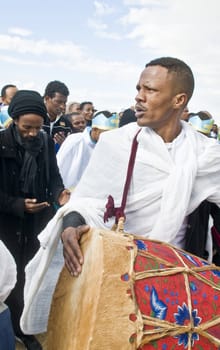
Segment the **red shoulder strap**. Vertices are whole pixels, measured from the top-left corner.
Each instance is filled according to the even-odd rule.
[[[115,220],[116,224],[118,223],[118,219],[121,217],[125,217],[124,211],[126,206],[127,196],[130,184],[134,166],[136,155],[138,145],[137,138],[138,135],[141,130],[142,129],[139,129],[134,138],[132,144],[129,161],[127,171],[126,180],[124,186],[123,194],[121,203],[121,207],[115,208],[114,204],[114,200],[112,196],[110,195],[108,196],[108,200],[106,206],[106,210],[104,214],[104,222],[109,221],[107,220],[113,216],[115,216]]]

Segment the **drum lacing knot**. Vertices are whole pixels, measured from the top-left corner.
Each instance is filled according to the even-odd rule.
[[[104,214],[104,223],[108,221],[108,219],[114,216],[115,216],[115,222],[118,223],[119,218],[124,217],[125,219],[125,215],[123,209],[120,207],[115,207],[114,202],[114,200],[112,196],[110,195],[109,194],[108,199],[106,206],[105,205],[106,210]]]

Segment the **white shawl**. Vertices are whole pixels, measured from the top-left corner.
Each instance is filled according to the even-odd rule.
[[[69,135],[65,140],[61,146],[57,154],[57,161],[58,165],[65,187],[70,189],[75,187],[79,181],[85,169],[89,162],[91,155],[96,144],[91,139],[90,134],[91,128],[87,127],[83,132],[78,133]]]
[[[2,241],[0,239],[0,302],[3,302],[7,298],[11,291],[14,287],[15,286],[17,273],[16,269],[16,265],[13,257]]]
[[[169,152],[161,137],[148,127],[142,129],[138,136],[138,147],[132,179],[127,199],[125,230],[130,233],[174,243],[185,217],[191,213],[205,199],[220,205],[220,146],[214,139],[209,139],[195,131],[186,123],[182,122],[182,132],[172,144],[173,152]],[[114,221],[114,217],[105,226],[103,219],[107,197],[111,194],[114,199],[116,207],[120,207],[132,141],[139,128],[135,122],[118,129],[102,134],[84,174],[72,195],[70,201],[62,208],[56,214],[39,237],[41,243],[41,247],[34,259],[29,263],[26,269],[25,306],[20,325],[25,333],[38,333],[46,330],[51,298],[59,272],[63,263],[60,236],[63,216],[75,209],[84,216],[88,224],[93,227],[110,228]]]

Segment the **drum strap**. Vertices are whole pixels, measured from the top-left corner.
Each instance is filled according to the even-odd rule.
[[[138,135],[141,130],[142,129],[139,129],[133,140],[130,155],[127,171],[126,180],[124,186],[123,194],[122,199],[121,206],[119,207],[115,207],[113,197],[109,194],[108,199],[106,206],[105,205],[106,210],[104,214],[104,222],[109,221],[107,220],[113,216],[115,216],[115,222],[117,225],[119,218],[126,218],[124,212],[126,204],[127,196],[130,184],[134,166],[136,155],[138,145],[137,138]]]

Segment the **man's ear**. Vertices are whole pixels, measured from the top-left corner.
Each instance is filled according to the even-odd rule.
[[[178,93],[180,94],[176,94],[174,97],[173,101],[173,105],[174,109],[178,109],[181,108],[187,104],[187,97],[186,93]]]
[[[49,102],[47,101],[51,98],[49,96],[45,96],[44,99],[44,103]]]

